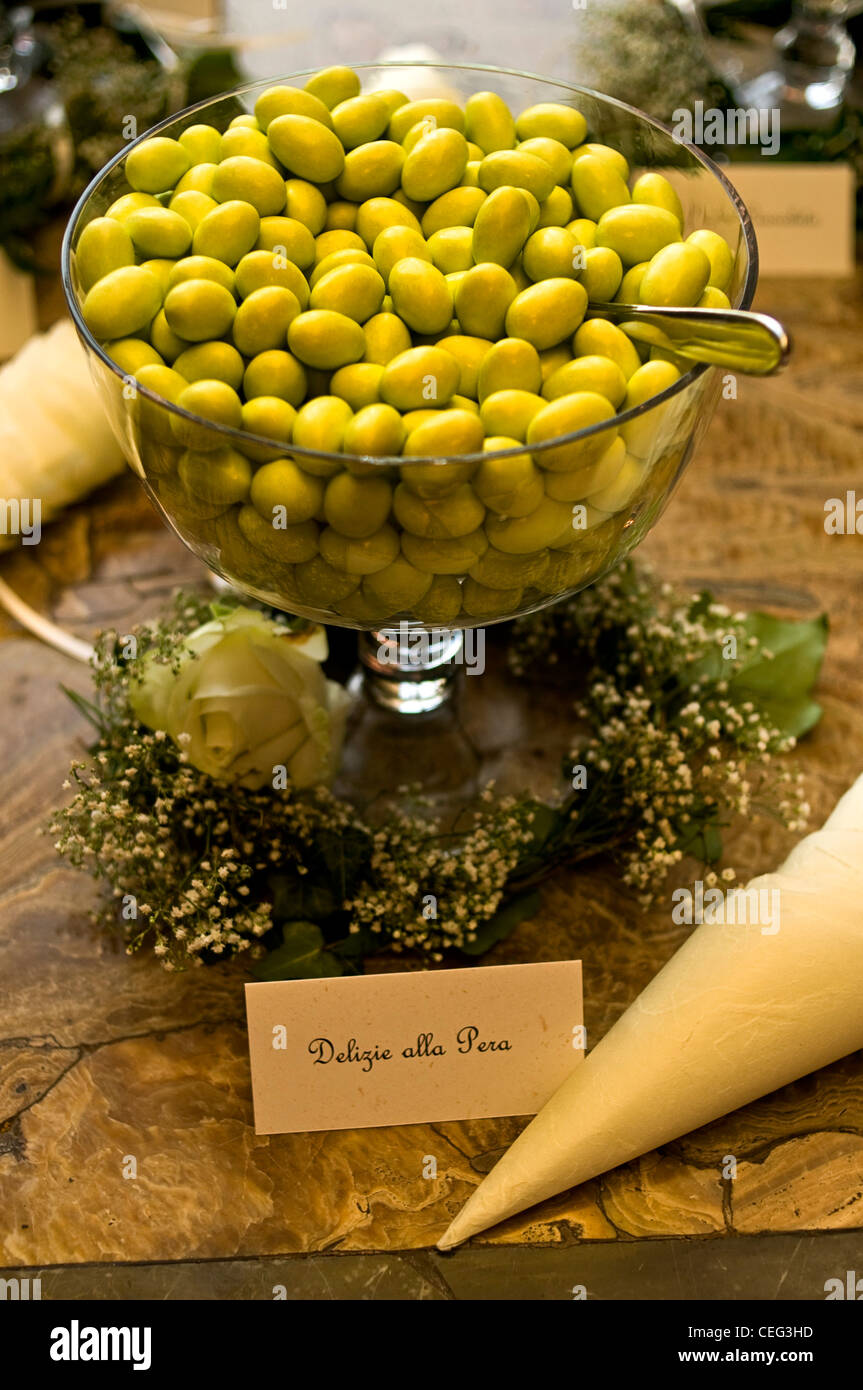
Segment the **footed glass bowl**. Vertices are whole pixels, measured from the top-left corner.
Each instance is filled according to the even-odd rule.
[[[718,368],[694,365],[653,398],[598,424],[528,446],[542,484],[542,495],[528,514],[508,515],[505,502],[486,506],[466,487],[481,465],[524,456],[527,446],[440,456],[364,456],[314,450],[212,422],[162,398],[113,361],[85,323],[77,250],[83,230],[131,188],[125,178],[126,160],[140,142],[156,134],[175,138],[201,122],[225,132],[275,80],[248,85],[190,108],[148,131],[108,164],[85,191],[71,217],[63,245],[62,268],[67,301],[117,438],[154,504],[174,531],[210,568],[234,586],[277,608],[316,620],[367,631],[365,657],[379,703],[410,713],[432,709],[447,696],[447,674],[458,659],[461,630],[495,623],[541,608],[594,582],[628,555],[655,524],[709,422],[721,386]],[[588,139],[610,144],[626,155],[634,177],[644,171],[672,174],[685,214],[684,234],[704,224],[705,208],[716,207],[718,185],[726,217],[723,229],[735,258],[728,296],[734,308],[750,307],[757,279],[757,249],[750,217],[736,192],[717,166],[640,111],[589,90],[498,68],[428,65],[428,88],[409,97],[452,95],[462,104],[474,92],[495,90],[515,113],[536,103],[554,102],[577,108],[587,120]],[[251,484],[259,468],[286,457],[324,487],[339,477],[347,504],[344,534],[329,524],[322,507],[302,524],[273,525],[251,501]],[[460,490],[468,511],[448,531],[446,506],[439,526],[428,528],[424,503],[453,497]],[[356,67],[364,91],[395,86],[385,65]],[[369,542],[364,523],[352,525],[353,498],[361,515],[367,497],[376,513],[377,541]],[[309,371],[311,395],[327,393],[329,376]],[[302,87],[310,72],[277,80]]]

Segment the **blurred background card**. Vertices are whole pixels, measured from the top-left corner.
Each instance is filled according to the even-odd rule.
[[[847,163],[790,163],[765,159],[759,162],[733,162],[722,167],[750,210],[758,242],[760,273],[766,276],[840,277],[853,275],[855,236],[854,215],[855,173]],[[703,182],[704,207],[698,213],[699,222],[727,235],[733,233],[733,224],[721,190]],[[669,170],[668,177],[680,187],[686,178]]]

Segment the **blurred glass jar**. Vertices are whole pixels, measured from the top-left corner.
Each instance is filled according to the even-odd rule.
[[[33,10],[23,7],[0,12],[0,241],[14,252],[18,238],[24,238],[42,210],[57,204],[69,189],[74,163],[74,149],[65,110],[53,85],[37,74],[42,55],[32,27]]]
[[[834,124],[842,108],[855,60],[855,48],[844,22],[861,8],[851,0],[794,0],[788,22],[777,33],[773,41],[774,65],[741,86],[737,94],[742,105],[778,109],[786,132],[824,130]]]

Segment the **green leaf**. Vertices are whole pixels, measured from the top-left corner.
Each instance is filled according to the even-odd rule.
[[[73,690],[61,684],[60,689],[75,706],[87,721],[93,725],[101,733],[104,725],[102,712],[98,706]]]
[[[531,838],[526,842],[511,876],[515,879],[522,878],[540,869],[552,856],[555,839],[563,832],[569,818],[565,810],[538,801],[531,804],[533,817],[529,827]]]
[[[520,922],[535,915],[540,906],[540,897],[537,891],[530,891],[512,899],[491,918],[478,929],[475,941],[462,947],[462,952],[467,955],[476,956],[483,954],[499,941],[508,937]]]
[[[285,924],[283,931],[283,944],[270,953],[252,969],[258,980],[269,981],[336,977],[343,973],[341,962],[330,952],[326,950],[323,934],[316,924],[306,921],[293,921]]]
[[[698,861],[705,864],[717,864],[722,857],[723,847],[721,828],[713,823],[707,823],[690,832],[686,837],[679,838],[675,846],[685,854],[693,857]]]
[[[340,902],[329,883],[323,882],[311,873],[305,875],[291,874],[272,874],[267,881],[272,898],[272,913],[274,921],[281,922],[299,919],[314,922],[324,921],[339,909]]]
[[[348,828],[337,830],[322,829],[315,838],[315,849],[327,878],[332,881],[334,890],[341,901],[350,896],[370,853],[370,840],[366,831]]]
[[[530,806],[532,817],[530,824],[530,829],[532,837],[532,847],[534,851],[540,851],[561,828],[565,819],[559,808],[553,807],[546,803],[537,801]]]
[[[807,621],[788,621],[757,612],[749,614],[744,625],[748,634],[758,638],[760,646],[729,682],[730,692],[737,703],[749,699],[783,735],[798,738],[813,728],[821,716],[821,708],[811,697],[811,692],[818,678],[828,638],[829,624],[826,615]],[[774,654],[771,659],[762,655],[765,648]]]
[[[232,615],[240,605],[239,598],[234,602],[222,600],[214,600],[208,605],[211,616],[215,620],[228,617]]]
[[[338,956],[350,960],[358,959],[376,948],[380,949],[380,939],[375,937],[368,929],[362,928],[361,930],[329,943],[329,949]]]

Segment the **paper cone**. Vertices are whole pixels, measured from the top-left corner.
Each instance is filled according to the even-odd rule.
[[[740,888],[727,899],[723,920],[704,921],[534,1119],[480,1185],[438,1243],[445,1250],[523,1210],[670,1141],[863,1046],[863,776],[841,800],[822,829],[801,841],[778,871],[752,880],[744,892],[778,890],[779,917],[778,930],[746,922]]]
[[[124,471],[125,463],[93,381],[85,354],[70,320],[61,320],[45,333],[33,336],[15,358],[0,369],[0,498],[38,500],[42,524],[52,519],[63,509]],[[0,536],[0,551],[18,543],[12,534]]]

